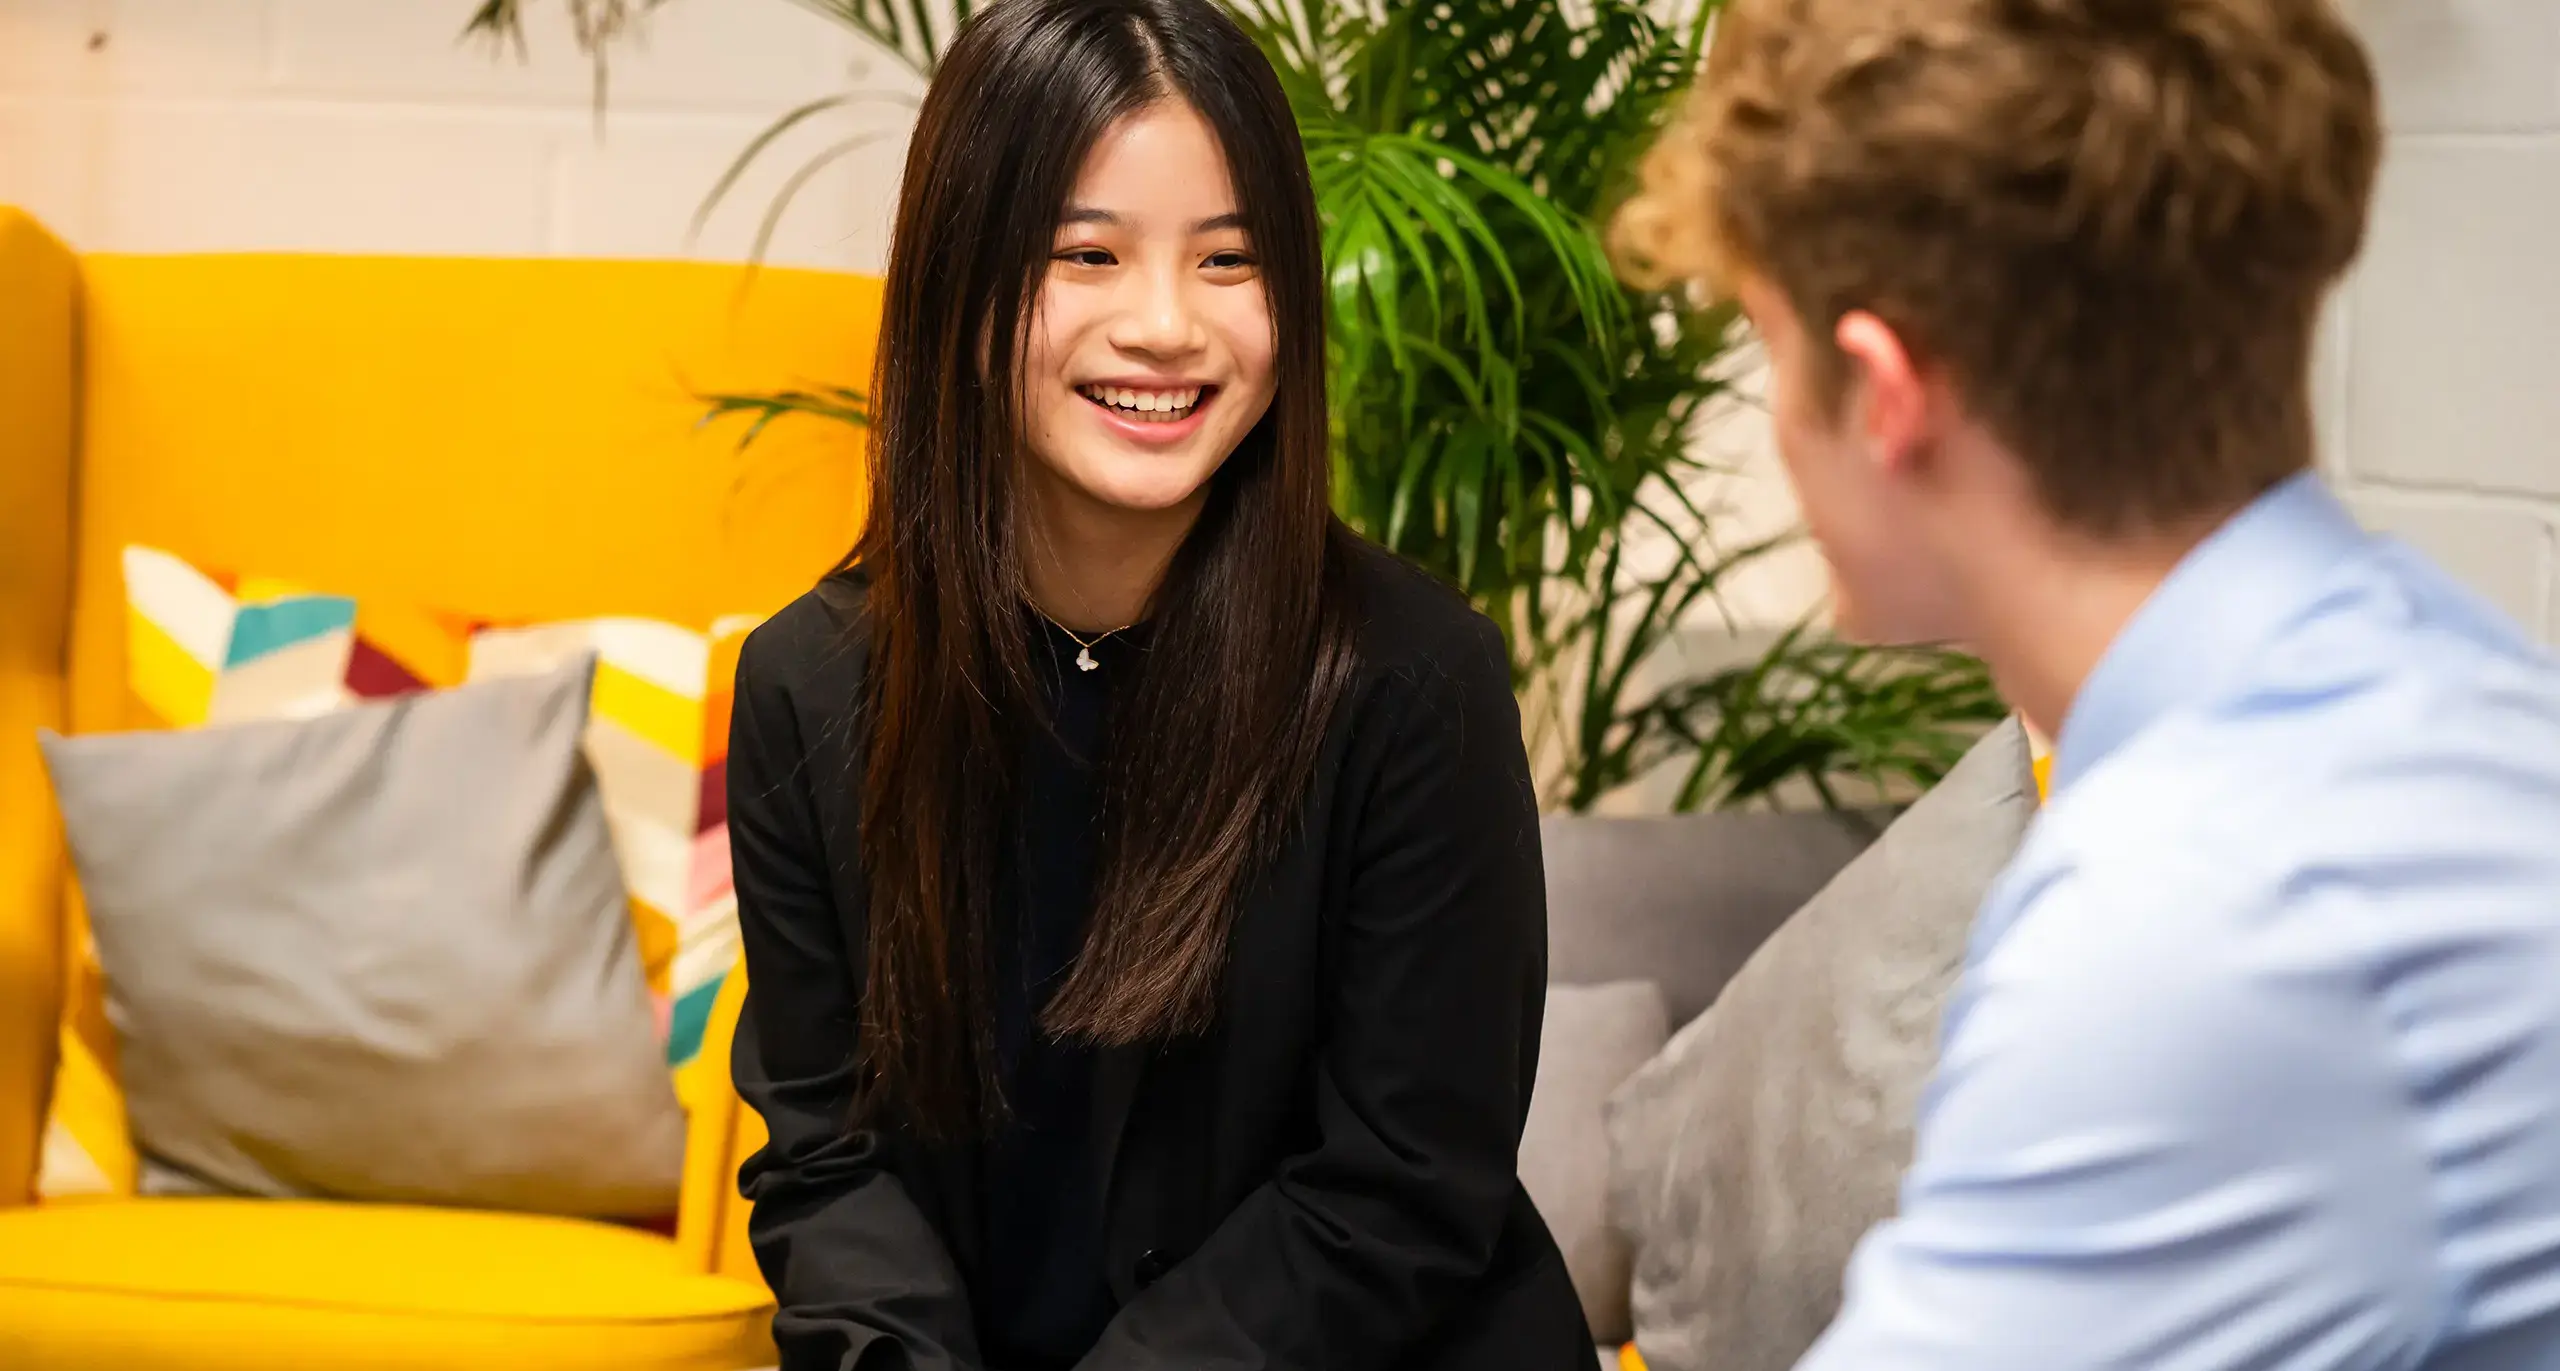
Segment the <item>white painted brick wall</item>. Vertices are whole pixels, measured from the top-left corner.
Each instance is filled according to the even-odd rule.
[[[2560,640],[2560,311],[2560,0],[2347,0],[2381,72],[2390,139],[2365,256],[2332,311],[2318,390],[2326,464],[2369,524],[2411,541],[2547,637]]]
[[[0,0],[0,200],[27,205],[83,249],[155,251],[269,249],[420,253],[741,258],[775,187],[809,156],[850,137],[870,140],[809,184],[782,222],[770,255],[779,262],[876,270],[882,263],[908,112],[892,98],[808,124],[776,146],[695,240],[688,232],[696,207],[730,160],[774,116],[801,102],[858,88],[912,100],[913,81],[838,28],[783,0],[684,0],[659,13],[613,64],[610,115],[600,131],[592,115],[592,68],[572,50],[560,0],[531,3],[528,61],[458,39],[473,0]]]

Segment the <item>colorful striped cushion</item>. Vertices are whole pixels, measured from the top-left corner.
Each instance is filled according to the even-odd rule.
[[[586,749],[603,794],[670,1069],[683,1068],[698,1055],[712,1004],[738,950],[725,814],[725,755],[736,654],[752,619],[726,619],[705,634],[655,620],[612,618],[530,625],[493,624],[428,610],[318,593],[273,579],[209,574],[164,551],[136,546],[125,551],[129,685],[142,716],[168,728],[311,715],[362,701],[496,677],[545,673],[590,648],[599,658]],[[75,959],[61,1036],[61,1055],[39,1169],[38,1192],[45,1199],[133,1193],[135,1173],[98,974],[83,937]]]

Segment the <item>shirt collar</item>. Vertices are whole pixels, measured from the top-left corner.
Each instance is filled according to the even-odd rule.
[[[2245,655],[2314,597],[2316,582],[2366,539],[2351,514],[2312,472],[2303,472],[2274,487],[2231,518],[2184,557],[2115,638],[2071,704],[2054,746],[2051,783],[2056,793],[2094,768],[2146,726],[2166,713],[2212,692]]]

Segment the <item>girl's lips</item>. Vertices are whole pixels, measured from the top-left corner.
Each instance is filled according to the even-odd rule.
[[[1218,397],[1219,391],[1213,387],[1204,389],[1189,413],[1177,421],[1150,421],[1131,416],[1115,407],[1097,401],[1079,391],[1079,395],[1109,430],[1131,443],[1149,446],[1165,446],[1180,443],[1200,430],[1205,416]]]

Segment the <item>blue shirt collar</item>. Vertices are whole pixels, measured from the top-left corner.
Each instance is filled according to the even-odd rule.
[[[2093,769],[2147,725],[2183,704],[2210,694],[2256,645],[2316,597],[2318,581],[2367,539],[2353,517],[2313,472],[2303,472],[2277,485],[2232,517],[2184,557],[2115,638],[2072,702],[2055,743],[2051,784],[2056,793]]]

